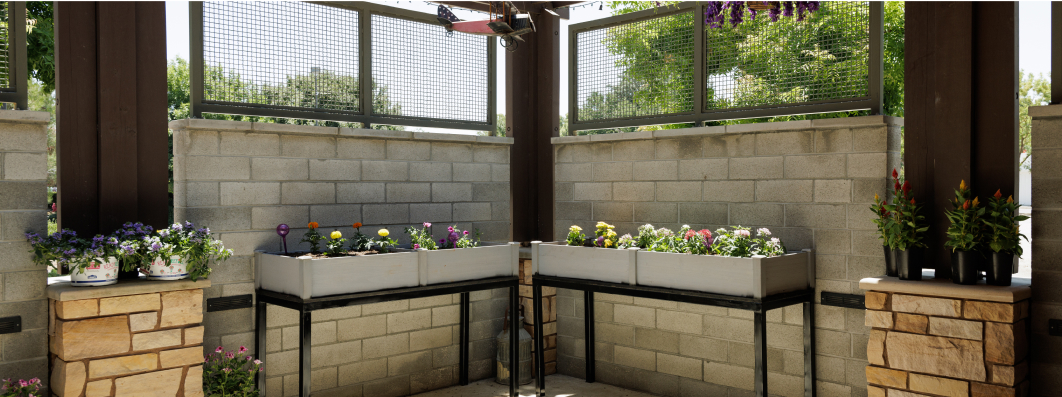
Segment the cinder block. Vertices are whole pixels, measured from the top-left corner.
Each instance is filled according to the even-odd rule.
[[[173,151],[175,155],[218,155],[218,132],[214,131],[192,130],[175,133],[173,137]],[[232,155],[236,153],[228,153]]]
[[[179,207],[214,206],[220,205],[220,188],[218,182],[175,182],[175,206]]]
[[[394,141],[387,141],[387,158],[391,160],[431,160],[431,143],[427,142],[407,141]]]
[[[316,158],[332,158],[336,157],[337,147],[336,138],[332,137],[302,136],[300,135],[281,135],[281,155],[287,157]]]
[[[281,194],[280,183],[274,182],[222,182],[220,185],[220,201],[222,206],[243,205],[259,205],[280,204],[281,200]]]
[[[677,222],[678,217],[677,204],[671,203],[634,203],[634,218],[635,222],[668,223]]]
[[[310,219],[316,221],[323,227],[350,227],[356,222],[361,221],[361,206],[356,204],[341,204],[339,205],[318,205],[310,206]]]
[[[404,224],[409,222],[409,204],[367,204],[363,206],[363,223],[367,225],[389,225]],[[396,237],[402,232],[399,230],[391,230],[392,235]]]
[[[281,184],[281,204],[329,204],[336,203],[336,183],[328,183],[286,182]]]
[[[337,340],[343,341],[367,338],[381,336],[387,334],[387,316],[382,314],[380,315],[370,316],[341,320],[337,321]]]
[[[409,352],[409,333],[401,333],[397,334],[372,338],[363,340],[363,354],[366,359],[370,359],[374,358],[392,356]]]
[[[753,325],[752,321],[748,320],[728,317],[719,317],[710,315],[706,315],[704,319],[704,325],[705,335],[724,339],[734,341],[749,343],[753,341],[751,332]]]
[[[47,232],[47,213],[42,209],[37,211],[11,212],[6,212],[0,213],[0,240],[15,241],[25,241],[24,233],[37,233],[44,236]]]
[[[656,359],[657,353],[652,351],[632,348],[621,346],[614,346],[614,363],[620,365],[652,371],[656,371]]]
[[[582,220],[590,220],[591,219],[592,210],[590,202],[555,202],[555,215],[556,219],[571,220],[577,221]]]
[[[728,205],[724,203],[679,203],[679,223],[698,225],[706,225],[710,224],[715,225],[728,224]]]
[[[617,323],[634,325],[644,327],[652,328],[656,327],[655,314],[655,309],[643,307],[617,304],[614,307],[614,316]]]
[[[487,221],[491,220],[491,203],[453,203],[453,215],[454,221],[460,222],[481,221]]]
[[[3,175],[3,179],[8,180],[46,180],[48,173],[48,167],[47,154],[43,153],[9,153],[4,154]]]
[[[749,226],[781,226],[784,224],[783,205],[779,204],[730,204],[730,224]]]
[[[634,346],[634,327],[625,325],[621,325],[609,323],[599,323],[595,325],[596,338],[598,342],[616,344],[628,346]],[[564,323],[565,321],[559,319],[558,323]]]
[[[392,203],[399,202],[426,202],[431,201],[431,184],[427,183],[388,183],[386,188],[387,194],[387,201]]]
[[[489,145],[477,144],[473,146],[473,156],[474,162],[479,163],[487,162],[488,163],[509,163],[509,155],[510,147],[507,145]]]
[[[490,164],[466,163],[453,163],[453,181],[464,182],[487,182],[492,180],[492,169]]]
[[[713,362],[705,362],[703,371],[704,375],[704,381],[711,383],[718,384],[740,389],[749,390],[753,390],[754,370],[751,368],[741,367],[728,364]]]
[[[289,180],[307,180],[309,173],[308,161],[304,159],[264,158],[251,158],[251,179],[260,180],[280,181]]]
[[[1056,192],[1062,191],[1062,180],[1056,179],[1036,178],[1035,176],[1032,185],[1032,202],[1033,208],[1040,209],[1058,209],[1062,208],[1062,195],[1057,194]],[[1021,198],[1014,198],[1018,200]]]
[[[199,208],[185,208],[185,215],[186,219],[198,225],[208,227],[216,231],[246,230],[251,228],[251,208],[247,207],[225,208],[227,207],[201,207]]]
[[[453,212],[453,206],[448,203],[419,203],[415,204],[410,204],[410,221],[415,223],[424,222],[449,222],[454,221]]]
[[[888,175],[889,171],[887,165],[887,153],[866,153],[862,154],[848,154],[848,166],[847,175],[852,178],[881,178]]]
[[[493,182],[491,183],[476,183],[472,185],[472,194],[474,201],[507,201],[510,199],[509,184],[500,182]]]
[[[613,144],[610,142],[605,142],[601,143],[594,143],[586,146],[590,149],[590,160],[596,163],[612,161],[612,150]],[[590,137],[593,141],[593,136]]]
[[[633,208],[631,203],[624,203],[607,202],[603,203],[594,203],[593,208],[593,219],[610,222],[630,222],[633,218]]]
[[[765,133],[756,134],[756,155],[768,155],[799,154],[812,152],[813,142],[812,131],[785,131],[787,132]]]
[[[509,164],[492,164],[492,171],[491,180],[495,182],[509,182],[511,173]]]
[[[574,199],[582,201],[608,201],[612,199],[612,184],[607,182],[603,183],[574,183],[573,191]]]
[[[309,207],[305,206],[273,206],[271,207],[253,207],[251,210],[251,228],[267,230],[276,228],[280,224],[287,224],[293,227],[304,227],[309,221]]]
[[[427,371],[431,369],[431,351],[420,352],[412,353],[389,357],[388,360],[388,376],[394,376]]]
[[[740,157],[753,156],[755,153],[755,135],[751,134],[742,134],[738,135],[708,136],[703,139],[704,149],[704,157]]]
[[[507,221],[511,220],[511,210],[509,201],[501,201],[497,202],[491,202],[491,220],[500,221]]]
[[[847,128],[840,128],[836,129],[817,129],[814,131],[815,139],[815,152],[820,153],[846,153],[852,151],[852,143],[853,137],[852,130]]]
[[[224,155],[251,156],[280,156],[280,139],[279,135],[271,134],[262,134],[235,132],[220,132],[220,153]]]
[[[38,125],[17,123],[5,123],[0,129],[0,151],[40,151],[42,152],[47,150],[46,125],[42,124]]]
[[[688,182],[656,182],[656,200],[661,201],[686,202],[697,202],[701,201],[702,187],[702,182],[696,181]]]
[[[633,167],[631,162],[610,162],[606,163],[593,163],[593,179],[596,181],[628,181],[632,180],[632,171]]]
[[[728,342],[723,340],[680,334],[679,337],[679,354],[684,356],[695,357],[711,361],[727,361]]]
[[[679,334],[656,329],[636,328],[635,333],[634,345],[640,348],[669,353],[678,354]]]
[[[396,161],[363,161],[361,166],[362,170],[362,180],[367,181],[405,181],[409,180],[409,163]]]
[[[9,301],[15,301],[37,299],[45,298],[45,289],[47,285],[47,273],[39,270],[34,271],[20,272],[9,272],[3,274],[3,279],[4,285],[3,292],[4,300]],[[12,361],[30,357],[13,358],[18,356],[17,349],[29,347],[35,350],[39,349],[40,353],[44,353],[44,349],[43,344],[39,346],[19,346],[16,344],[17,338],[5,338],[4,348],[6,357],[12,357]]]
[[[789,179],[802,178],[810,179],[819,178],[845,178],[846,158],[844,154],[831,154],[829,155],[817,155],[787,156],[785,159],[785,168],[784,177]]]
[[[752,202],[755,198],[755,181],[705,181],[703,197],[705,201],[726,202]]]
[[[678,162],[679,180],[724,180],[728,178],[728,159],[696,159],[694,160],[684,160]]]
[[[202,180],[245,180],[250,179],[250,159],[246,157],[222,157],[204,156],[188,157],[175,157],[174,173],[177,180],[181,179],[182,174],[185,180],[193,181]],[[178,167],[177,159],[181,160]]]
[[[342,203],[382,203],[386,201],[385,188],[385,183],[338,183],[336,186],[337,202]]]
[[[555,165],[555,173],[556,181],[561,182],[588,181],[592,181],[592,163],[564,163]]]
[[[634,161],[649,160],[653,159],[655,151],[655,140],[634,140],[632,141],[619,141],[614,143],[612,150],[612,159],[616,161]]]
[[[449,305],[447,306],[435,307],[431,309],[431,326],[434,327],[459,324],[460,320],[460,305]]]
[[[809,202],[813,201],[814,183],[812,180],[765,180],[756,182],[756,201],[761,202],[777,202],[781,203],[792,202]]]
[[[338,148],[338,158],[382,160],[386,158],[386,141],[373,139],[337,138]]]
[[[473,184],[469,183],[433,183],[431,188],[432,192],[432,202],[449,202],[472,201],[473,197]]]
[[[702,379],[702,360],[661,353],[657,353],[657,370],[662,373],[674,375],[698,380]]]
[[[791,227],[834,228],[845,228],[847,223],[847,211],[846,206],[833,204],[785,204],[785,225]]]
[[[817,254],[849,254],[851,251],[851,232],[847,230],[831,230],[822,229],[814,231],[814,247]],[[872,247],[877,249],[881,253],[880,243]]]
[[[694,136],[688,137],[672,139],[661,139],[656,141],[656,154],[655,158],[660,159],[684,159],[702,157],[702,138]]]
[[[889,143],[889,134],[888,127],[883,125],[867,128],[852,129],[853,141],[853,152],[883,152],[891,150]]]
[[[442,182],[450,182],[453,178],[452,171],[452,167],[450,163],[434,162],[414,162],[410,164],[410,181],[417,181]]]
[[[852,190],[853,180],[816,180],[814,192],[815,202],[847,203],[852,201]]]
[[[729,159],[729,179],[779,179],[783,177],[783,157],[753,157],[749,158],[733,158]]]
[[[703,316],[698,314],[660,309],[656,309],[657,326],[659,329],[684,333],[695,334],[702,334],[703,328]]]
[[[643,161],[633,163],[633,179],[641,181],[670,180],[678,180],[678,161]]]
[[[355,181],[360,179],[361,175],[361,162],[356,160],[309,159],[309,179],[314,180]]]
[[[431,158],[433,161],[452,162],[469,162],[473,161],[472,144],[466,144],[433,142],[431,145]]]
[[[652,182],[616,182],[612,184],[613,188],[613,200],[618,201],[653,201],[655,197],[655,184]]]

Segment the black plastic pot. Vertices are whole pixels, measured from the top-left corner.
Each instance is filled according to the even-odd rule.
[[[129,280],[138,279],[140,274],[137,268],[133,268],[135,269],[129,271],[119,270],[117,277],[118,280]],[[120,269],[124,268],[125,262],[120,263]]]
[[[898,277],[902,280],[922,280],[922,268],[923,248],[909,248],[905,250],[893,250],[894,262],[898,273]]]
[[[1014,258],[1013,254],[1009,253],[993,252],[991,255],[986,267],[986,281],[989,285],[1002,286],[1011,286],[1013,265]]]
[[[955,250],[951,255],[951,269],[952,271],[951,278],[954,284],[971,285],[976,284],[980,275],[979,271],[982,256],[979,253],[960,250]]]
[[[884,253],[886,265],[886,276],[893,277],[898,277],[898,272],[895,260],[894,250],[887,246],[883,246]]]

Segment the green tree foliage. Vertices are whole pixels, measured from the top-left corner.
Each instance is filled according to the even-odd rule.
[[[1030,169],[1029,155],[1031,151],[1031,119],[1028,112],[1029,106],[1041,106],[1048,105],[1051,99],[1051,86],[1050,82],[1051,76],[1035,75],[1020,70],[1019,75],[1019,138],[1020,166],[1026,169]]]
[[[27,31],[27,55],[28,67],[31,77],[39,81],[44,92],[51,93],[55,88],[54,36],[53,13],[53,2],[47,1],[32,1],[26,3]]]

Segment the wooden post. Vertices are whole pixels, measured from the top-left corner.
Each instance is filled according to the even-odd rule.
[[[56,35],[56,63],[59,205],[59,225],[87,235],[111,232],[127,221],[140,221],[156,227],[164,227],[168,221],[168,140],[166,120],[166,70],[165,9],[163,3],[143,2],[120,3],[106,2],[58,2],[55,7]]]
[[[552,137],[559,135],[559,61],[559,17],[542,11],[542,4],[527,2],[519,2],[517,8],[531,12],[537,31],[523,36],[527,42],[520,42],[516,52],[506,51],[506,135],[515,138],[510,157],[512,226],[514,240],[523,242],[535,240],[549,241],[553,239],[554,186]]]
[[[905,176],[913,185],[915,196],[925,206],[923,212],[931,228],[926,239],[928,264],[936,268],[938,277],[950,277],[950,255],[943,245],[949,223],[944,214],[960,180],[966,180],[984,202],[997,188],[1008,194],[1014,193],[1017,176],[1016,21],[1016,5],[1009,3],[930,2],[926,3],[908,3],[905,18],[905,147],[904,160]]]

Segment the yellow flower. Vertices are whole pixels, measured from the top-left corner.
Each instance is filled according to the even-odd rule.
[[[574,225],[570,227],[570,231],[573,232],[578,232],[582,231],[582,228],[578,226]]]
[[[609,230],[606,234],[607,237],[609,238],[613,238],[617,236],[617,233],[613,230]]]
[[[876,193],[874,197],[875,201],[875,202],[879,202],[880,201],[878,193],[877,195]]]
[[[1009,203],[1013,203],[1013,195],[1009,196],[1006,202]]]
[[[378,235],[382,237],[386,237],[389,235],[389,231],[386,229],[381,229],[378,231]]]
[[[964,180],[961,180],[960,185],[960,190],[964,190],[966,189],[966,185]]]
[[[979,201],[977,197],[975,197],[972,202],[972,206],[975,208],[979,205]]]
[[[330,236],[333,240],[342,238],[342,235],[340,231],[336,230],[332,232],[331,232]]]
[[[607,239],[605,240],[604,241],[604,247],[607,248],[611,247],[612,245],[612,240]]]

